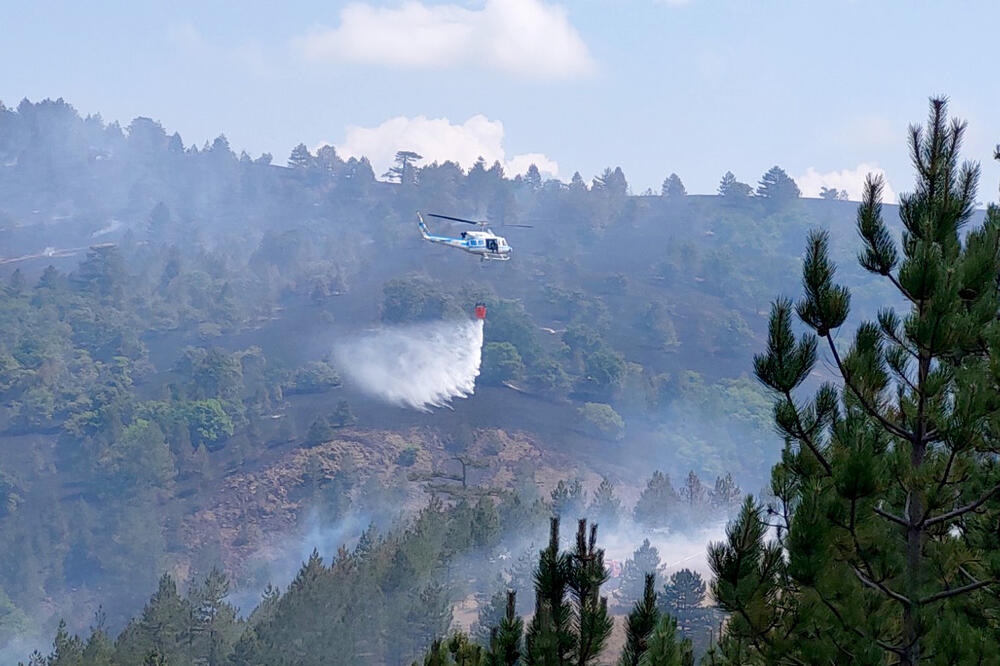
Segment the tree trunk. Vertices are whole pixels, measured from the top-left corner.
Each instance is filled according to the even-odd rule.
[[[919,666],[921,651],[920,638],[921,632],[919,598],[922,575],[922,549],[924,538],[923,516],[924,510],[924,496],[921,488],[911,488],[908,499],[906,562],[908,585],[907,595],[909,599],[903,610],[903,625],[904,653],[900,661],[906,666]],[[914,471],[914,477],[923,463],[926,451],[924,435],[927,430],[925,412],[925,390],[926,379],[930,369],[930,355],[921,351],[919,361],[918,390],[920,394],[915,427],[911,444],[911,465]]]

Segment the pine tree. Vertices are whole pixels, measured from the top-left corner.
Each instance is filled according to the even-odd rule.
[[[689,640],[678,638],[676,621],[668,615],[661,615],[657,625],[647,640],[648,647],[639,662],[640,666],[693,666],[694,662],[692,648]]]
[[[709,544],[708,560],[714,576],[711,586],[713,597],[722,609],[730,614],[721,646],[722,651],[738,651],[745,644],[754,645],[755,663],[781,663],[781,657],[791,649],[794,641],[782,636],[785,623],[794,626],[798,608],[794,595],[784,593],[783,585],[788,577],[780,543],[766,541],[767,527],[761,506],[748,495],[736,517],[727,527],[725,541]]]
[[[647,575],[651,574],[655,575],[660,569],[660,557],[657,549],[651,545],[648,539],[644,539],[643,543],[623,565],[618,592],[618,598],[621,603],[626,604],[639,598],[643,591],[644,580]]]
[[[452,658],[453,662],[456,666],[479,666],[485,663],[486,651],[480,646],[468,640],[464,633],[458,633],[451,638],[448,642],[448,648]]]
[[[599,524],[614,528],[618,523],[621,516],[621,502],[615,495],[613,483],[605,477],[594,492],[591,503],[587,511],[591,518]]]
[[[370,523],[368,527],[362,533],[359,538],[354,550],[354,556],[363,558],[371,553],[379,541],[378,531],[374,523]]]
[[[19,268],[18,268],[13,271],[8,280],[8,287],[12,295],[21,295],[25,290],[27,285],[25,277]]]
[[[308,446],[316,446],[323,443],[331,441],[335,436],[334,432],[326,418],[320,417],[313,421],[304,438],[304,443]]]
[[[348,402],[342,399],[338,401],[336,408],[330,419],[333,423],[340,427],[346,426],[355,423],[356,418]]]
[[[713,508],[725,515],[729,514],[738,508],[742,498],[742,491],[733,479],[731,474],[727,472],[724,477],[717,477],[714,487],[710,494],[710,501]]]
[[[82,660],[84,647],[81,640],[77,636],[69,634],[66,628],[66,624],[64,620],[60,620],[54,641],[52,654],[48,657],[47,664],[50,666],[78,666]]]
[[[706,591],[706,586],[700,574],[688,569],[683,569],[671,574],[668,584],[664,585],[663,606],[663,611],[674,617],[681,624],[682,628],[690,626],[692,620],[697,617],[703,607]]]
[[[522,650],[523,621],[516,613],[516,592],[510,589],[506,594],[506,603],[504,615],[497,626],[492,629],[490,635],[490,649],[486,661],[487,666],[514,666],[519,663]]]
[[[27,666],[47,666],[47,659],[41,652],[37,650],[33,650],[29,656]],[[22,666],[23,665],[19,662],[18,666]]]
[[[397,632],[394,647],[400,655],[411,657],[436,637],[446,633],[452,621],[451,603],[446,588],[437,584],[429,584],[421,589],[411,592],[407,601],[408,608],[402,625]],[[463,635],[462,640],[454,646],[459,653],[464,652],[463,648],[467,640]]]
[[[775,165],[762,176],[757,189],[757,195],[777,205],[781,205],[798,198],[801,193],[797,185],[784,170]]]
[[[171,658],[182,659],[189,641],[193,608],[178,593],[176,584],[170,574],[164,574],[160,579],[157,592],[151,597],[138,621],[134,621],[125,628],[116,642],[115,661],[121,663],[139,663],[150,654],[154,654],[163,659]]]
[[[661,527],[667,525],[673,518],[672,514],[678,502],[679,498],[668,477],[661,472],[657,470],[652,475],[645,488],[642,492],[633,511],[633,516],[636,522],[647,527]]]
[[[541,189],[542,185],[542,179],[538,168],[535,164],[531,164],[528,168],[524,175],[524,182],[528,187],[530,189],[534,191]]]
[[[728,198],[739,199],[744,199],[752,196],[753,190],[750,185],[737,181],[735,176],[731,171],[727,171],[722,178],[718,190],[719,196]]]
[[[619,666],[637,666],[647,649],[650,636],[658,624],[660,615],[657,605],[657,596],[655,590],[655,573],[645,574],[642,598],[634,603],[633,609],[626,620],[626,643],[619,661]]]
[[[612,170],[609,166],[603,171],[601,176],[594,178],[592,185],[593,191],[601,191],[615,197],[622,197],[626,196],[628,189],[627,180],[620,166]]]
[[[525,636],[525,663],[529,666],[557,666],[569,663],[576,642],[571,625],[572,615],[570,606],[566,599],[570,569],[569,556],[559,552],[559,517],[553,517],[550,521],[550,537],[548,546],[541,551],[534,575],[536,598],[536,610]]]
[[[597,524],[591,525],[588,539],[586,519],[581,519],[578,524],[576,547],[568,559],[567,585],[574,602],[576,628],[578,633],[575,640],[574,663],[578,666],[584,666],[595,662],[612,630],[613,621],[608,612],[606,597],[600,596],[600,588],[609,578],[609,570],[604,567],[604,550],[596,548]]]
[[[314,159],[305,144],[299,143],[292,151],[288,160],[288,166],[293,169],[304,170],[312,165]]]
[[[682,636],[690,640],[700,653],[710,644],[717,613],[714,608],[706,607],[706,585],[700,574],[689,569],[682,569],[672,574],[664,586],[661,598],[661,612],[668,614],[676,620]]]
[[[421,662],[414,661],[411,666],[417,666],[421,663],[425,666],[451,666],[451,661],[449,652],[447,647],[442,639],[439,638],[434,640]]]
[[[343,160],[338,156],[334,147],[329,145],[325,145],[317,149],[316,162],[320,169],[327,175],[332,178],[337,176],[344,164]]]
[[[677,200],[681,199],[687,195],[686,190],[679,176],[675,173],[671,173],[664,181],[661,187],[661,195],[668,200]]]
[[[846,191],[835,188],[830,188],[822,186],[819,195],[821,199],[828,200],[848,200],[848,194]]]
[[[210,666],[214,666],[224,663],[238,639],[242,629],[237,617],[237,609],[224,601],[229,594],[229,580],[218,568],[213,568],[200,583],[192,589],[188,600],[193,610],[192,644],[194,652],[204,658]]]
[[[685,505],[685,514],[682,522],[691,525],[701,525],[709,513],[709,492],[693,469],[688,475],[684,486],[680,491],[680,497]]]
[[[91,628],[91,634],[84,647],[82,655],[82,663],[86,666],[111,666],[114,655],[114,646],[106,630],[106,615],[101,606],[95,613],[94,624]]]
[[[553,514],[557,516],[579,517],[584,512],[585,491],[579,478],[575,478],[570,483],[560,480],[550,494]]]
[[[246,628],[234,647],[230,660],[233,664],[241,664],[252,663],[263,650],[258,631],[261,627],[267,627],[277,613],[281,596],[280,591],[269,583],[264,589],[260,602],[247,619]]]
[[[705,504],[708,498],[708,492],[704,485],[696,473],[692,469],[688,475],[684,486],[681,491],[681,498],[692,508]]]
[[[780,527],[780,540],[765,544],[759,527],[764,510],[747,502],[725,543],[713,548],[711,562],[719,577],[712,589],[721,606],[733,613],[727,634],[743,638],[768,659],[832,659],[848,650],[856,663],[895,660],[902,664],[986,662],[1000,660],[995,619],[1000,563],[997,558],[1000,479],[995,413],[1000,407],[997,373],[1000,297],[1000,208],[991,205],[982,224],[966,229],[974,216],[978,166],[958,161],[965,123],[948,120],[945,99],[933,99],[926,129],[910,128],[910,152],[918,176],[912,193],[899,197],[903,241],[898,245],[881,214],[882,179],[869,176],[858,212],[858,229],[862,238],[861,265],[896,290],[906,312],[887,305],[873,322],[862,322],[847,349],[837,343],[838,331],[849,314],[850,291],[836,282],[825,233],[810,235],[803,270],[804,298],[793,308],[811,332],[794,340],[791,302],[779,299],[772,309],[767,352],[754,359],[757,376],[776,393],[776,422],[790,444],[771,477],[775,500],[767,513]],[[805,403],[795,394],[816,363],[818,342],[824,343],[841,382],[822,386],[813,400]],[[749,610],[749,620],[736,616]]]
[[[501,589],[496,591],[485,604],[480,606],[475,622],[469,630],[469,634],[481,643],[489,645],[490,641],[490,636],[502,622],[507,610],[507,600],[508,590]]]
[[[394,158],[395,166],[391,167],[382,177],[395,182],[405,185],[412,185],[416,184],[417,179],[415,163],[424,157],[413,151],[397,151]]]
[[[481,495],[472,509],[472,516],[470,528],[470,536],[472,544],[477,548],[492,548],[502,536],[500,522],[500,517],[494,502],[488,495]]]

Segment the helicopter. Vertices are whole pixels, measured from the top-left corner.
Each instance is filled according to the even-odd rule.
[[[482,261],[492,260],[501,261],[506,261],[510,259],[512,249],[504,237],[496,235],[487,227],[488,221],[478,221],[438,214],[427,213],[431,217],[478,226],[480,230],[462,232],[458,238],[434,235],[430,233],[424,221],[422,214],[418,212],[419,229],[423,238],[428,241],[458,248],[471,254],[478,255]],[[505,226],[512,226],[530,228],[532,225],[513,224]]]

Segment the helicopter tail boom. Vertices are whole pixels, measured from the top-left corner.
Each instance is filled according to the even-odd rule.
[[[431,242],[443,244],[464,249],[467,249],[466,241],[462,239],[436,235],[430,233],[423,219],[422,215],[418,211],[418,226],[423,239]]]
[[[424,222],[422,215],[418,211],[417,215],[418,219],[418,226],[421,234],[424,239],[430,240],[430,235],[429,231]]]

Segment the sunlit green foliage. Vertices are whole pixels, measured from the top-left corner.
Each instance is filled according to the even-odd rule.
[[[773,472],[767,506],[747,498],[725,541],[710,547],[713,597],[731,614],[719,652],[726,663],[792,663],[846,660],[859,664],[984,663],[998,660],[997,592],[1000,569],[996,524],[1000,513],[997,432],[1000,289],[1000,209],[991,205],[982,224],[974,224],[979,165],[958,162],[965,123],[948,119],[945,99],[932,99],[926,128],[911,127],[909,146],[916,174],[914,192],[900,196],[901,235],[899,239],[882,216],[883,179],[870,175],[857,214],[861,267],[896,290],[847,342],[841,332],[854,305],[854,293],[840,282],[827,231],[810,232],[802,268],[803,297],[795,304],[783,297],[773,304],[766,350],[755,358],[756,376],[773,392],[775,425],[788,443]],[[811,399],[802,399],[812,375],[819,366],[821,348],[838,381],[817,386]],[[793,325],[795,314],[808,331],[796,337]]]

